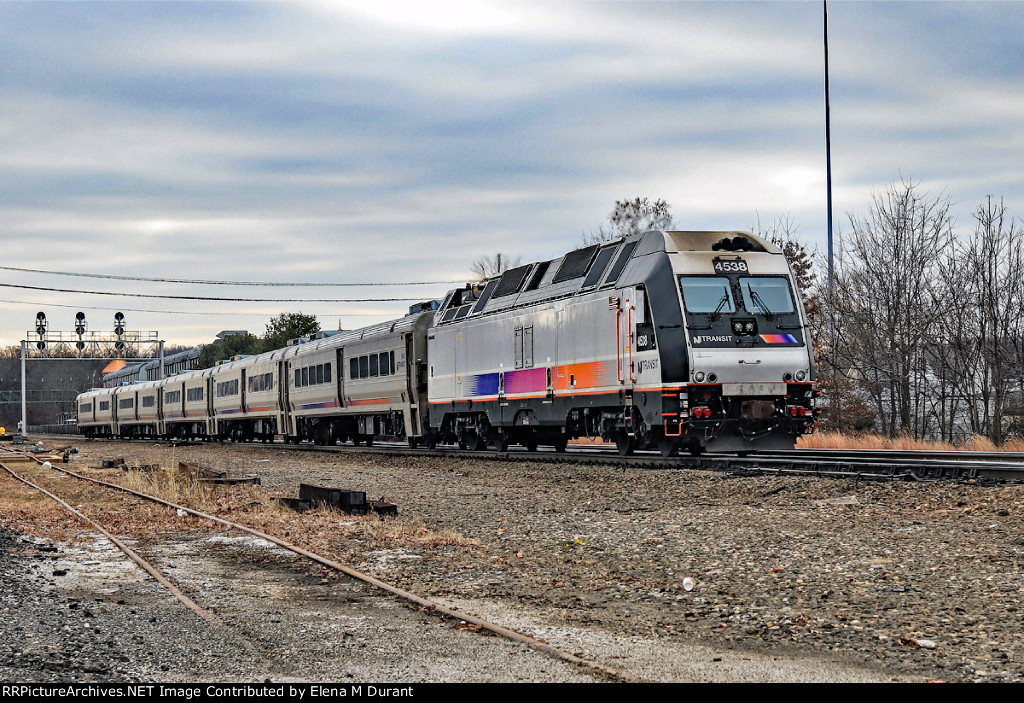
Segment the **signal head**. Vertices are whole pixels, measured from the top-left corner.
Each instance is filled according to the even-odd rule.
[[[85,316],[83,312],[78,312],[76,315],[76,320],[80,322],[82,322],[85,320]]]

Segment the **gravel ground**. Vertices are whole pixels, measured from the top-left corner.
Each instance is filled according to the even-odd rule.
[[[922,483],[881,484],[806,478],[731,478],[707,472],[625,469],[586,465],[287,451],[255,447],[209,446],[173,449],[139,444],[80,442],[79,466],[98,463],[101,456],[122,455],[131,463],[195,461],[261,476],[264,485],[249,496],[265,502],[265,490],[296,496],[299,482],[312,482],[388,496],[413,535],[400,541],[354,527],[349,516],[325,514],[313,547],[384,580],[534,635],[566,649],[651,680],[884,680],[1018,681],[1024,678],[1021,602],[1024,488]],[[508,677],[460,663],[433,680],[574,680],[581,674],[542,656]],[[221,557],[189,557],[187,576],[167,570],[201,592],[222,592],[232,568],[223,567],[223,579],[211,579],[203,564],[224,562],[223,550],[211,550]],[[210,550],[198,536],[179,536],[160,547],[172,564],[176,554]],[[387,671],[388,680],[422,680],[416,653],[405,649],[412,659]],[[296,675],[283,665],[234,672],[240,678]],[[208,667],[172,668],[181,678],[208,676],[225,662],[216,656]],[[102,675],[69,668],[77,675],[160,676],[149,669],[123,668]],[[292,647],[312,660],[323,632]],[[7,678],[12,654],[0,649],[0,677]],[[460,540],[418,539],[416,530],[432,537],[451,530]],[[32,564],[32,550],[23,544],[16,564]],[[318,599],[320,574],[313,575],[308,598]],[[7,526],[25,530],[28,523],[0,515]],[[817,502],[846,497],[849,506]],[[246,511],[235,506],[232,518],[245,520]],[[10,629],[3,624],[2,646],[7,647]],[[296,540],[304,518],[294,516]],[[54,583],[55,598],[67,593]],[[66,605],[61,615],[79,616]],[[224,641],[237,655],[239,643]],[[696,582],[687,592],[684,577]]]

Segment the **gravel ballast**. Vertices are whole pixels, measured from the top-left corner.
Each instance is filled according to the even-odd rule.
[[[326,515],[328,555],[398,586],[538,637],[560,647],[648,680],[881,680],[1019,681],[1024,678],[1020,578],[1024,488],[971,486],[946,483],[876,483],[804,478],[730,477],[707,472],[392,455],[289,451],[264,447],[206,446],[173,449],[137,443],[80,442],[75,467],[97,465],[101,456],[122,455],[130,464],[193,461],[260,476],[264,485],[250,494],[259,503],[269,494],[296,495],[300,481],[364,491],[371,497],[385,496],[399,506],[400,519],[434,535],[449,530],[462,540],[391,540],[347,526],[360,517]],[[595,680],[541,655],[518,671],[497,674],[489,668],[458,663],[437,678],[425,678],[414,650],[395,651],[413,660],[385,669],[345,670],[367,680],[367,671],[387,671],[390,680]],[[151,548],[173,562],[176,554],[195,553],[180,583],[205,593],[204,580],[227,592],[202,565],[224,564],[236,546],[210,544],[208,536],[178,535]],[[85,672],[80,669],[5,668],[24,656],[1,649],[0,677],[20,680],[9,672],[46,671],[50,675],[218,677],[219,658],[208,667],[153,669],[111,666],[108,672]],[[11,573],[9,564],[31,564],[37,557],[27,547],[5,551],[4,584],[32,584],[32,572]],[[240,680],[264,675],[293,676],[295,672],[279,666],[230,673]],[[288,648],[314,660],[316,648],[296,644]],[[26,529],[10,516],[0,516],[8,529]],[[52,597],[66,598],[64,586],[54,582]],[[8,533],[7,545],[31,538]],[[3,647],[9,647],[11,629],[4,625]],[[315,599],[321,575],[310,575]],[[60,617],[79,617],[66,607]]]

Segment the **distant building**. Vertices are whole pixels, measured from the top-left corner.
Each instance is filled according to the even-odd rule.
[[[245,335],[249,334],[247,330],[224,330],[216,335],[216,339],[221,340],[229,336],[238,335]]]

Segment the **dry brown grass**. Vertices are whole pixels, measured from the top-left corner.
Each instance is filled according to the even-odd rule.
[[[299,514],[277,501],[278,493],[259,486],[202,483],[179,471],[125,472],[113,475],[108,470],[97,478],[221,518],[237,522],[274,536],[301,544],[315,550],[324,548],[328,541],[335,542],[340,538],[366,538],[387,547],[398,546],[432,548],[442,546],[472,546],[480,543],[449,529],[431,530],[423,521],[394,517],[382,518],[376,515],[352,516],[336,509],[320,507]]]
[[[18,481],[5,471],[0,470],[0,527],[51,539],[70,539],[79,535],[84,529],[81,522],[69,517],[65,510],[50,498]]]
[[[591,438],[581,437],[582,438],[572,439],[568,442],[573,445],[596,446],[600,446],[610,444],[599,437],[595,437]]]
[[[796,445],[800,449],[859,449],[949,451],[987,451],[1024,452],[1024,441],[1016,439],[997,446],[985,437],[975,436],[958,446],[947,442],[915,440],[909,437],[890,438],[885,436],[867,433],[849,435],[833,432],[821,432],[800,437]]]

